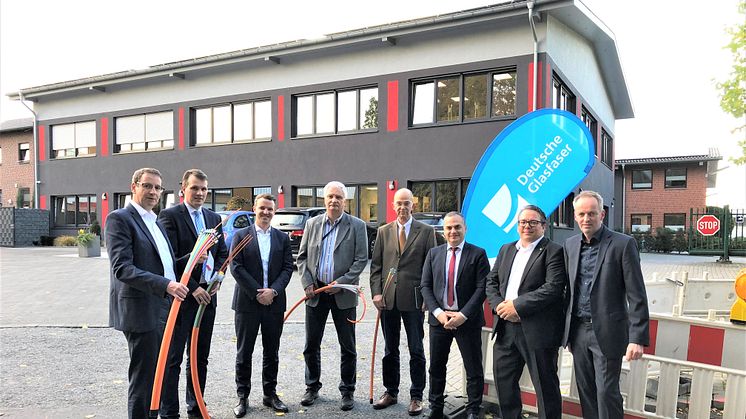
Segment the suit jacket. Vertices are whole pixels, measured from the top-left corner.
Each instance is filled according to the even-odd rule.
[[[421,303],[422,301],[419,294],[416,298],[415,293],[419,293],[422,274],[422,268],[428,251],[436,245],[435,233],[432,227],[421,222],[413,219],[403,252],[400,254],[399,246],[397,220],[379,227],[374,247],[370,270],[370,284],[372,296],[383,294],[384,285],[390,269],[395,268],[397,273],[384,296],[384,300],[387,308],[396,308],[401,311],[408,311],[422,309],[415,304],[415,298]]]
[[[196,242],[198,235],[194,225],[193,218],[186,204],[182,204],[162,210],[157,218],[166,231],[168,240],[172,247],[181,267],[176,273],[179,281]],[[203,207],[202,211],[206,228],[217,227],[220,233],[218,242],[209,249],[209,253],[213,256],[215,270],[219,269],[227,258],[228,252],[222,232],[221,217],[212,211]],[[202,269],[200,264],[194,268],[188,283],[188,287],[192,293],[199,285]],[[215,294],[212,298],[211,304],[216,305],[217,299]]]
[[[591,302],[592,326],[599,344],[605,356],[610,358],[624,356],[628,342],[636,343],[645,346],[649,345],[649,314],[644,279],[641,271],[639,254],[635,240],[628,236],[613,231],[602,225],[601,240],[591,290]],[[564,244],[565,260],[569,276],[569,305],[566,316],[563,345],[567,344],[569,334],[579,262],[582,234],[568,238]]]
[[[567,282],[562,246],[544,237],[537,244],[530,255],[522,276],[518,290],[518,297],[513,300],[514,307],[521,319],[521,324],[528,346],[532,348],[558,348],[562,340],[564,329],[564,294]],[[499,304],[505,300],[509,278],[517,251],[515,241],[502,246],[492,270],[488,276],[486,294],[493,313]],[[503,335],[506,321],[495,315],[493,334]]]
[[[349,284],[358,284],[360,275],[367,264],[368,258],[368,245],[366,227],[364,221],[343,212],[337,228],[333,259],[334,263],[334,278],[338,283]],[[297,257],[298,269],[301,276],[301,282],[304,289],[315,282],[318,278],[318,267],[321,255],[321,241],[323,234],[324,213],[316,216],[307,221]],[[358,296],[348,291],[342,291],[334,294],[338,308],[345,309],[357,307]],[[319,300],[317,296],[305,302],[310,306],[315,307]]]
[[[238,230],[234,235],[231,247],[235,246],[248,235],[254,237],[231,262],[231,271],[236,283],[233,297],[232,310],[243,312],[257,312],[262,305],[256,300],[257,290],[263,288],[263,270],[261,256],[256,234],[255,225]],[[284,233],[271,227],[271,240],[268,273],[268,286],[278,293],[270,306],[270,311],[283,313],[286,309],[286,288],[290,281],[293,271],[293,262],[289,237]]]
[[[108,215],[105,231],[110,267],[109,325],[120,331],[142,333],[156,329],[163,305],[169,303],[166,291],[169,280],[163,276],[164,272],[155,241],[135,207],[130,204],[125,208],[114,211]],[[166,233],[160,224],[156,223],[166,238]],[[175,259],[169,243],[172,260]],[[174,265],[174,272],[178,269]]]
[[[481,327],[485,324],[482,306],[485,299],[485,281],[489,271],[489,263],[485,250],[469,243],[465,243],[457,269],[455,289],[460,311],[468,318],[463,327]],[[422,271],[422,294],[429,313],[429,323],[435,327],[441,324],[432,313],[436,309],[445,307],[443,296],[447,284],[446,273],[446,254],[448,250],[448,244],[433,247],[428,253]]]

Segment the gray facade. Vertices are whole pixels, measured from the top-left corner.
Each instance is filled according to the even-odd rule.
[[[302,40],[125,72],[22,90],[23,97],[34,100],[39,117],[39,156],[40,206],[51,210],[54,235],[69,232],[96,219],[105,220],[106,214],[121,205],[119,197],[129,193],[130,176],[137,167],[156,167],[163,173],[166,190],[177,191],[183,170],[198,166],[208,174],[210,188],[228,189],[264,187],[279,195],[281,207],[301,204],[299,192],[335,180],[377,189],[375,202],[366,217],[379,223],[392,219],[390,201],[394,188],[428,182],[456,180],[462,189],[487,146],[506,126],[532,109],[533,41],[525,2],[517,2],[330,35],[321,40]],[[612,36],[586,9],[571,2],[549,1],[538,4],[537,108],[556,106],[555,81],[559,81],[574,97],[571,112],[592,114],[599,145],[602,131],[613,137],[615,119],[632,117],[632,110]],[[456,78],[461,84],[472,74],[513,72],[515,82],[514,113],[469,119],[462,99],[456,120],[414,123],[416,84]],[[300,107],[298,99],[309,94],[339,93],[365,87],[377,90],[377,128],[297,136]],[[271,103],[271,138],[222,144],[200,144],[197,111],[206,107],[234,106],[257,100]],[[172,136],[160,151],[119,151],[122,135],[121,118],[172,111]],[[59,156],[55,127],[95,121],[95,146],[88,156]],[[599,160],[580,188],[598,190],[609,202],[613,202],[613,162]],[[556,239],[562,239],[575,231],[566,208],[559,226],[552,231]],[[453,197],[457,208],[437,208],[437,196],[420,200],[424,210],[460,209],[461,196]],[[83,216],[65,217],[58,207],[74,203]],[[459,88],[463,100],[466,83]],[[339,124],[339,103],[335,121]]]

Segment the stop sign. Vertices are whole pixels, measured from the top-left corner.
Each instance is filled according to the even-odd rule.
[[[705,236],[712,236],[716,234],[720,229],[720,222],[718,218],[713,215],[703,215],[697,220],[696,227],[697,231],[701,234]]]

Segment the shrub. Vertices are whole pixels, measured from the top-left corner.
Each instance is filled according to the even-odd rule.
[[[239,196],[232,196],[226,204],[226,211],[243,210],[251,210],[251,202],[249,199]]]
[[[77,245],[77,241],[76,237],[63,235],[64,236],[61,236],[55,237],[53,242],[54,246],[75,246]]]
[[[688,250],[688,245],[687,236],[684,230],[677,230],[673,238],[673,249],[679,253],[681,253]]]
[[[662,227],[658,227],[656,230],[655,238],[656,236],[655,245],[652,249],[657,252],[669,253],[673,248],[673,234],[672,230]]]
[[[96,236],[100,236],[101,234],[101,227],[98,221],[94,219],[91,224],[89,228],[90,232]]]

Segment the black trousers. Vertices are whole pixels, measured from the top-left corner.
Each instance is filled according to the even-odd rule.
[[[356,364],[357,360],[355,330],[355,325],[349,321],[356,319],[356,308],[342,309],[337,307],[334,295],[320,293],[318,304],[314,307],[306,306],[305,324],[306,338],[305,348],[303,352],[306,366],[305,373],[305,383],[307,388],[318,391],[322,386],[320,379],[321,371],[321,361],[320,348],[328,315],[331,312],[335,326],[340,347],[340,356],[341,360],[339,389],[342,394],[354,394],[356,382]]]
[[[171,298],[164,298],[162,304],[158,321],[158,325],[155,329],[145,332],[123,332],[128,344],[130,360],[128,371],[128,419],[144,419],[149,417],[151,399],[153,384],[161,342],[171,302]]]
[[[573,355],[574,370],[582,409],[583,417],[587,419],[620,419],[624,417],[623,402],[620,390],[619,381],[621,371],[622,357],[615,359],[606,357],[601,350],[591,324],[573,318],[571,326],[570,341],[570,349]]]
[[[424,335],[424,314],[421,310],[403,311],[395,308],[381,311],[381,323],[385,344],[385,352],[382,360],[383,384],[390,395],[396,397],[399,391],[400,377],[400,352],[399,348],[401,327],[403,322],[407,338],[407,342],[410,356],[409,369],[411,381],[410,398],[422,400],[426,378],[426,360],[423,343]]]
[[[271,312],[269,306],[260,306],[258,311],[252,312],[246,312],[236,311],[235,316],[235,327],[237,339],[237,351],[235,369],[235,379],[237,390],[237,397],[242,398],[247,398],[251,390],[252,360],[255,345],[260,328],[261,329],[263,353],[262,372],[263,396],[272,396],[276,394],[277,379],[279,364],[279,353],[280,343],[283,327],[283,312]]]
[[[495,379],[502,419],[517,419],[522,418],[522,403],[519,382],[524,366],[527,365],[536,392],[539,416],[543,419],[549,418],[558,419],[562,417],[562,404],[557,367],[558,355],[558,347],[550,348],[530,348],[527,343],[520,323],[505,322],[504,333],[496,341],[493,348],[493,375]]]
[[[430,325],[429,333],[430,347],[430,365],[429,372],[430,378],[429,403],[432,410],[437,411],[442,411],[444,406],[444,393],[446,382],[446,367],[453,339],[455,339],[462,357],[467,379],[467,393],[468,399],[466,407],[467,413],[479,414],[484,386],[484,379],[482,359],[481,327],[459,327],[455,331],[443,329],[442,325],[436,326]]]
[[[187,411],[199,413],[193,386],[191,372],[191,362],[194,362],[189,355],[191,346],[191,338],[194,322],[199,305],[193,296],[189,295],[182,303],[175,326],[164,378],[160,414],[161,418],[179,418],[179,396],[178,391],[181,366],[186,346],[187,359],[185,369],[186,381],[186,395]],[[216,302],[207,305],[199,329],[197,356],[197,368],[199,379],[199,384],[203,395],[205,390],[207,372],[207,368],[216,309]]]

